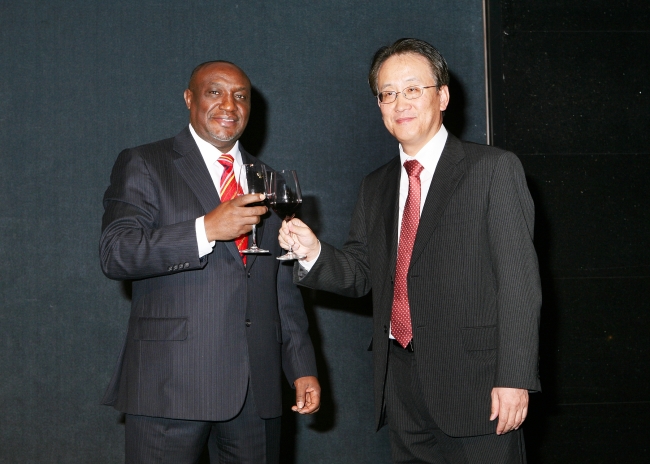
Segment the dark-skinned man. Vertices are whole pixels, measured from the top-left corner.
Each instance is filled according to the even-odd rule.
[[[320,393],[312,345],[307,332],[307,321],[300,293],[292,282],[291,268],[274,259],[281,251],[276,239],[282,220],[263,206],[246,206],[264,199],[259,195],[241,195],[237,181],[241,164],[262,164],[245,151],[238,141],[247,124],[251,107],[251,82],[238,66],[223,60],[203,63],[193,70],[184,98],[190,115],[190,124],[174,137],[123,151],[114,165],[110,185],[105,193],[100,250],[101,268],[109,278],[132,281],[132,307],[126,340],[103,402],[125,413],[126,463],[194,463],[208,444],[211,463],[279,463],[282,371],[296,390],[296,403],[291,409],[302,414],[312,414],[320,408]],[[259,245],[271,252],[266,255],[245,255],[239,252],[247,246],[247,235],[255,223]]]

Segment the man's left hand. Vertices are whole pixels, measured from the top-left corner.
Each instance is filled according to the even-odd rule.
[[[313,376],[307,376],[296,379],[294,382],[296,393],[296,405],[292,406],[292,410],[301,414],[312,414],[318,411],[320,407],[321,393],[321,388],[317,378]]]
[[[499,419],[496,430],[496,434],[499,435],[518,429],[524,421],[527,415],[529,398],[528,391],[524,389],[496,387],[492,389],[491,396],[492,400],[491,409],[490,421],[494,420],[498,417]]]

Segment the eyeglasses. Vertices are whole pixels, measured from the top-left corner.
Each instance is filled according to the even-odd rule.
[[[405,88],[402,92],[388,91],[383,91],[378,93],[377,97],[380,104],[388,104],[393,103],[397,99],[397,95],[401,93],[406,99],[411,100],[416,99],[422,96],[424,89],[435,87],[440,87],[437,85],[430,86],[412,86]]]

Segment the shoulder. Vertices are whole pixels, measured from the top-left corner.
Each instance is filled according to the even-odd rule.
[[[174,143],[175,137],[169,138],[125,149],[118,155],[118,161],[132,160],[137,158],[147,163],[159,161],[163,158],[169,157],[174,151]]]
[[[364,177],[363,182],[365,184],[369,183],[373,184],[379,182],[383,182],[386,177],[387,176],[399,171],[400,165],[400,159],[399,155],[393,158],[385,164],[376,169]]]
[[[124,149],[121,153],[137,153],[145,156],[150,154],[163,152],[168,151],[173,151],[174,143],[176,137],[171,137],[164,139],[147,143],[140,145]]]
[[[521,166],[519,158],[513,152],[496,147],[472,142],[462,141],[454,138],[455,140],[462,149],[463,153],[470,165],[478,163],[490,165],[494,170],[500,166]]]

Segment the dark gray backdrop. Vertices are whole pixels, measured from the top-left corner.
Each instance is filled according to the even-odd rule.
[[[257,91],[245,146],[273,167],[298,169],[306,198],[304,213],[327,241],[341,245],[346,235],[350,215],[361,177],[393,156],[397,148],[384,129],[365,79],[369,63],[375,49],[407,35],[433,42],[448,59],[453,75],[448,125],[455,134],[477,142],[485,142],[485,112],[482,7],[480,0],[354,1],[166,1],[27,0],[0,4],[0,261],[3,271],[0,280],[0,463],[117,463],[123,460],[123,428],[116,410],[97,405],[110,377],[125,331],[130,302],[124,286],[101,275],[97,255],[102,198],[113,162],[121,149],[175,135],[189,121],[182,97],[190,71],[198,63],[216,58],[234,61],[248,73]],[[373,432],[370,355],[365,351],[371,334],[368,300],[353,301],[318,293],[305,294],[325,390],[323,411],[313,419],[285,414],[284,463],[388,463],[387,434]]]

